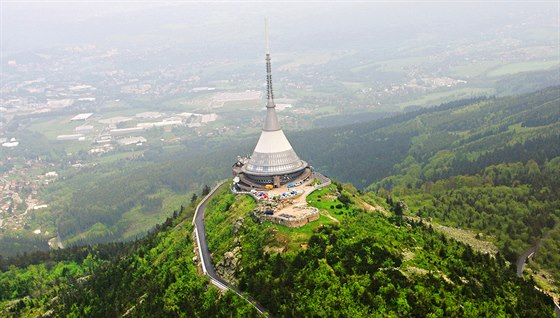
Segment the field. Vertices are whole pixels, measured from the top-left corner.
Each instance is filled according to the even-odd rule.
[[[490,61],[480,61],[454,66],[450,68],[450,73],[452,76],[456,76],[460,78],[473,78],[481,76],[485,74],[489,70],[497,67],[502,64],[500,61],[492,60]]]
[[[276,241],[272,245],[280,249],[284,249],[287,251],[297,251],[306,245],[309,239],[316,231],[316,230],[324,225],[334,223],[333,220],[323,215],[321,215],[319,219],[298,228],[292,228],[275,224],[268,222],[264,224],[264,229],[267,229],[274,233],[274,238]]]
[[[334,53],[332,52],[313,52],[315,53],[301,54],[303,55],[289,54],[284,55],[282,54],[275,55],[278,60],[278,69],[281,71],[292,71],[297,69],[302,66],[314,65],[318,65],[325,64],[333,59]],[[285,63],[286,60],[290,62]]]
[[[557,58],[552,60],[544,61],[535,61],[514,63],[503,65],[491,71],[486,74],[490,77],[497,77],[507,75],[515,74],[523,72],[537,71],[550,69],[559,65],[560,65],[560,60]]]
[[[494,94],[494,89],[490,88],[461,87],[463,88],[458,88],[444,91],[424,94],[419,98],[401,103],[398,105],[402,108],[413,105],[430,106],[435,105],[452,100],[456,100],[475,97],[480,96],[488,96]]]

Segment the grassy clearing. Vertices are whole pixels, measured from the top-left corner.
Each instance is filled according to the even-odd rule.
[[[351,68],[351,72],[358,72],[370,69],[373,69],[382,72],[400,72],[404,71],[407,67],[421,64],[426,62],[427,57],[411,57],[392,59],[380,61],[369,63],[355,67]]]
[[[262,108],[261,102],[260,99],[258,100],[250,100],[234,101],[230,101],[224,102],[224,107],[220,108],[214,110],[218,113],[220,113],[224,111],[239,110],[261,110]]]
[[[153,209],[147,209],[141,205],[136,206],[124,213],[118,222],[110,227],[100,223],[95,224],[78,235],[65,240],[66,245],[78,242],[80,240],[95,239],[110,235],[117,235],[118,239],[127,240],[133,239],[144,235],[153,228],[155,224],[160,224],[164,222],[166,218],[172,215],[173,211],[180,210],[181,205],[187,206],[192,195],[191,193],[179,194],[167,189],[162,190],[149,196],[150,199],[157,199],[161,200],[161,207]]]
[[[474,249],[481,252],[491,254],[496,254],[498,251],[497,247],[491,242],[481,239],[476,238],[476,234],[474,232],[452,227],[442,226],[438,225],[434,225],[434,229],[443,233],[452,238],[469,245]]]
[[[450,68],[451,74],[453,76],[461,77],[466,78],[472,78],[480,76],[487,72],[487,71],[500,65],[502,63],[498,61],[478,61],[478,62],[462,65],[455,66]]]
[[[289,251],[297,251],[306,245],[311,236],[315,233],[317,229],[327,224],[335,223],[336,222],[323,215],[321,215],[319,219],[298,228],[292,228],[267,222],[263,225],[263,229],[268,230],[272,233],[276,233],[274,237],[275,241],[272,245],[279,248],[280,250]]]
[[[39,132],[44,135],[49,139],[55,140],[58,135],[65,134],[75,134],[74,128],[78,126],[83,124],[83,122],[78,123],[68,121],[72,116],[65,117],[59,117],[52,119],[43,119],[33,122],[29,127],[30,130]]]
[[[418,57],[412,57],[393,59],[383,61],[376,63],[380,66],[380,70],[386,72],[399,72],[404,70],[410,66],[423,64],[427,61],[428,57],[424,56]]]
[[[122,235],[123,240],[130,239],[141,235],[152,229],[154,224],[159,224],[164,222],[166,218],[172,215],[173,211],[180,210],[181,205],[183,206],[187,206],[192,195],[191,193],[181,194],[177,194],[172,191],[167,189],[163,189],[157,193],[150,196],[150,198],[162,200],[161,208],[153,211],[146,211],[141,208],[143,207],[137,207],[124,214],[120,222],[116,226],[117,228],[121,226],[127,226]]]
[[[153,111],[153,109],[143,108],[121,108],[117,110],[106,111],[106,110],[101,113],[102,117],[101,119],[107,119],[113,117],[121,116],[128,117],[134,117],[136,114],[148,111]],[[132,119],[135,120],[135,118]]]
[[[496,91],[492,88],[485,88],[467,87],[463,87],[441,92],[437,92],[423,95],[417,99],[411,100],[398,104],[402,108],[413,105],[417,105],[430,106],[453,100],[458,100],[464,98],[468,98],[476,96],[489,95],[493,95]]]
[[[64,245],[69,246],[80,244],[80,241],[91,241],[99,238],[104,237],[111,235],[112,230],[104,224],[100,223],[96,223],[89,228],[85,231],[73,237],[64,240]]]
[[[127,226],[124,232],[121,237],[126,240],[141,236],[146,233],[154,227],[154,224],[158,224],[163,223],[164,220],[172,214],[172,211],[167,211],[163,209],[156,213],[143,211],[142,208],[134,208],[124,214],[122,218],[114,227],[122,227]]]
[[[373,63],[369,63],[355,67],[351,68],[350,71],[355,73],[356,72],[360,72],[360,71],[372,68],[374,70],[375,70],[379,67],[378,63],[380,62],[371,62]]]
[[[369,86],[365,83],[361,82],[341,82],[348,90],[353,91],[358,91],[366,88]]]
[[[123,101],[109,101],[98,107],[97,108],[98,112],[113,111],[119,110],[120,109],[129,107],[131,106],[127,103]]]
[[[282,71],[287,71],[291,70],[296,69],[303,65],[319,65],[324,64],[328,62],[332,59],[334,53],[330,52],[316,52],[303,55],[287,55],[279,54],[278,58],[281,60],[289,60],[290,62],[281,65],[277,68]]]
[[[88,151],[90,146],[90,142],[86,140],[82,141],[58,141],[57,143],[63,144],[65,146],[64,148],[67,153],[76,153],[80,151]]]
[[[388,212],[390,209],[389,205],[386,203],[384,199],[376,195],[376,194],[372,192],[368,192],[361,196],[361,198],[365,204],[373,208],[378,212],[384,214],[382,215],[389,216],[391,212]]]
[[[137,150],[139,151],[121,152],[114,152],[109,154],[105,154],[97,157],[93,159],[93,161],[100,164],[104,164],[113,162],[119,160],[129,158],[134,158],[140,156],[143,152],[143,150]]]
[[[349,203],[345,204],[339,200],[338,191],[335,185],[315,191],[306,198],[309,205],[317,208],[321,211],[333,217],[339,221],[342,221],[364,211],[371,212],[380,212],[386,215],[387,206],[383,199],[378,197],[373,193],[360,194],[354,187],[346,185],[345,184],[340,197],[345,196],[349,199]]]
[[[163,200],[162,203],[162,209],[165,211],[179,210],[181,205],[185,207],[189,204],[193,193],[177,194],[169,190],[165,190],[159,193]]]
[[[337,199],[336,193],[328,187],[321,189],[316,191],[312,193],[307,197],[307,201],[309,205],[317,208],[322,211],[325,211],[338,220],[343,220],[347,216],[353,213],[353,210],[351,205],[346,206],[341,202]]]
[[[193,112],[200,109],[207,107],[209,100],[208,101],[209,94],[203,94],[205,95],[193,98],[187,97],[181,97],[168,100],[160,104],[163,109],[170,109],[183,112]]]
[[[487,73],[487,77],[497,77],[507,75],[515,74],[523,72],[546,70],[554,67],[560,65],[560,61],[557,59],[553,59],[546,61],[536,61],[513,63],[504,65],[493,70]]]

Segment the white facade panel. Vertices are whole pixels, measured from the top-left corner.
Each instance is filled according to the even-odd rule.
[[[292,149],[291,145],[281,129],[276,131],[262,131],[261,135],[256,146],[254,151],[260,153],[274,153],[283,152]]]

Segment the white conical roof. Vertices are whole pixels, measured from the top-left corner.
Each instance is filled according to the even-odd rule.
[[[289,173],[304,169],[308,164],[304,161],[299,159],[279,125],[274,107],[267,109],[267,119],[265,123],[259,139],[253,153],[250,158],[247,164],[243,167],[246,172],[261,175],[277,175]],[[272,128],[278,128],[273,131]]]

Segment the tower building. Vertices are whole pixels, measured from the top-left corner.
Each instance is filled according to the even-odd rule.
[[[266,81],[267,93],[266,116],[260,137],[252,154],[249,158],[244,158],[238,161],[233,167],[233,171],[234,179],[240,188],[263,188],[269,185],[277,187],[296,179],[308,176],[311,172],[307,163],[298,157],[284,133],[279,123],[273,93],[270,51],[268,41],[268,27],[266,19],[265,22],[266,54]]]

